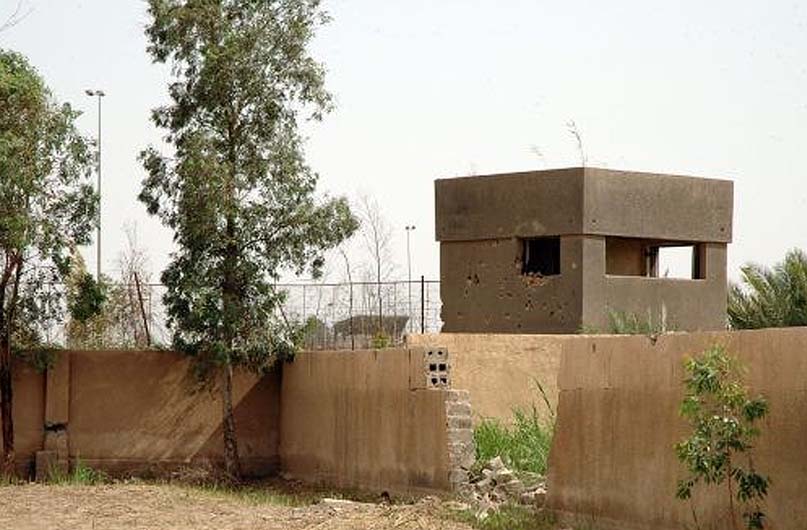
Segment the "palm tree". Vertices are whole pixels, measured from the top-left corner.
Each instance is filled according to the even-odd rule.
[[[752,329],[774,327],[807,326],[807,253],[798,249],[793,249],[786,254],[784,261],[777,264],[771,269],[755,264],[748,264],[742,268],[742,285],[734,284],[730,285],[728,301],[728,316],[731,327],[737,329]]]

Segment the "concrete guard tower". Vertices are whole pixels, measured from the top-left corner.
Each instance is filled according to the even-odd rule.
[[[726,324],[726,248],[732,237],[733,187],[732,181],[619,171],[588,167],[436,180],[436,238],[440,243],[443,332],[550,333],[577,333],[586,329],[608,331],[610,313],[619,312],[662,323],[675,330],[722,330]],[[658,260],[668,247],[691,248],[691,275],[686,278],[666,278]]]

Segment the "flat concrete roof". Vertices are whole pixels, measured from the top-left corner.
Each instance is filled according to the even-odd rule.
[[[571,168],[435,180],[436,236],[437,241],[458,241],[563,235],[602,235],[688,242],[705,242],[728,243],[732,240],[733,181],[586,167]]]

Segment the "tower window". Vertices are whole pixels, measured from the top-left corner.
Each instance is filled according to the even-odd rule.
[[[544,237],[539,238],[524,239],[522,250],[522,274],[545,276],[560,275],[560,237]]]

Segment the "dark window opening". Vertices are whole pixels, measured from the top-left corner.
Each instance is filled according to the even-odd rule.
[[[522,274],[545,276],[560,275],[560,237],[543,237],[523,240],[522,257]]]

